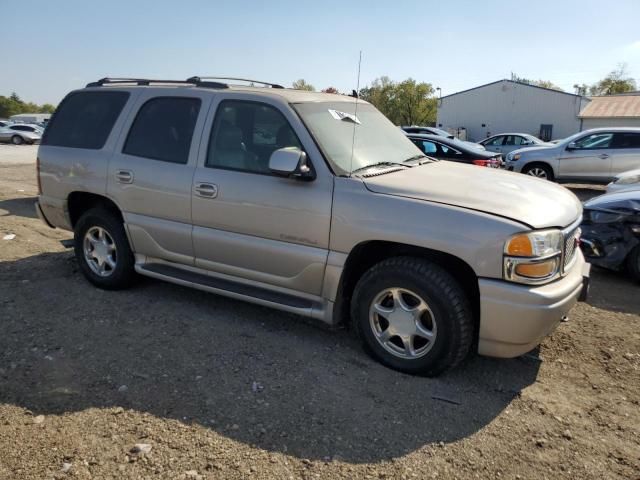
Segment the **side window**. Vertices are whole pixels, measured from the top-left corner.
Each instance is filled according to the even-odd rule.
[[[201,100],[196,98],[182,97],[157,97],[146,102],[140,109],[131,127],[122,153],[157,160],[183,164],[187,163],[194,130],[201,104]]]
[[[460,155],[462,153],[448,146],[441,144],[439,144],[439,146],[443,156],[446,158],[455,158]]]
[[[299,140],[288,122],[282,113],[272,106],[256,102],[245,101],[225,100],[219,105],[214,122],[211,133],[207,155],[206,166],[210,167],[237,170],[248,172],[266,174],[270,173],[269,166],[269,160],[272,153],[278,149],[288,147],[302,148]]]
[[[612,148],[630,149],[640,148],[640,133],[628,133],[625,132],[621,133],[615,133]]]
[[[610,148],[613,136],[613,133],[597,133],[588,135],[580,139],[575,142],[575,149],[601,149]]]
[[[486,143],[486,145],[493,146],[499,146],[503,145],[504,137],[505,136],[499,136]]]
[[[438,149],[435,143],[428,141],[422,141],[422,148],[421,148],[426,155],[436,154]]]
[[[109,91],[83,91],[69,94],[62,102],[49,122],[42,141],[42,145],[90,149],[102,149],[116,121],[129,97],[129,92]]]

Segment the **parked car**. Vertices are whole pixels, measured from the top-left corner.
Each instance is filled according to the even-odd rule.
[[[532,147],[511,152],[506,157],[506,169],[550,180],[567,181],[599,182],[604,183],[609,182],[622,172],[640,167],[640,128],[619,127],[593,129],[581,132],[567,138],[552,147]]]
[[[489,137],[486,139],[479,142],[486,150],[500,153],[504,155],[514,150],[530,146],[552,146],[552,144],[543,141],[532,135],[520,133],[504,133]]]
[[[410,134],[420,134],[435,135],[446,138],[451,139],[457,139],[454,135],[444,130],[438,128],[432,127],[418,126],[414,125],[412,126],[405,126],[401,127],[404,131]],[[461,141],[470,145],[478,149],[484,150],[486,148],[479,143],[462,140]]]
[[[622,174],[617,175],[611,183],[607,185],[607,193],[612,193],[629,190],[635,190],[640,189],[640,169],[636,169],[621,173]]]
[[[9,142],[15,145],[20,145],[25,143],[30,144],[38,143],[41,139],[42,135],[42,130],[34,126],[23,124],[12,124],[8,126],[0,128],[0,142]]]
[[[450,139],[435,135],[415,134],[407,134],[411,141],[428,157],[456,162],[496,168],[500,168],[502,164],[501,155],[496,153],[477,149],[467,143],[454,138]]]
[[[589,267],[575,245],[583,208],[577,198],[563,187],[495,169],[429,160],[410,140],[371,104],[353,97],[292,90],[269,84],[271,88],[243,87],[212,79],[193,77],[185,81],[119,80],[103,79],[71,93],[60,104],[49,125],[38,152],[38,215],[46,224],[74,232],[74,246],[79,268],[88,280],[101,289],[130,287],[136,273],[314,318],[335,325],[345,321],[353,326],[367,351],[385,365],[405,372],[435,375],[460,363],[473,348],[482,354],[511,358],[533,349],[559,322],[587,290]]]
[[[590,200],[584,204],[581,245],[585,255],[590,262],[598,266],[618,271],[626,269],[635,280],[640,281],[640,190],[629,190],[620,192],[602,195]]]
[[[6,127],[12,124],[12,122],[8,120],[4,119],[1,119],[0,122],[0,128]]]

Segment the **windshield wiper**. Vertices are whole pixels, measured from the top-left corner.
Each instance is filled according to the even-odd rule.
[[[383,162],[379,162],[358,168],[352,171],[352,173],[354,173],[368,169],[380,166],[398,166],[406,168],[411,166],[404,164],[406,163],[390,162],[385,161]]]

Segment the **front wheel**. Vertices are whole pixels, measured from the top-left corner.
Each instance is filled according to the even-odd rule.
[[[408,373],[434,376],[459,364],[469,352],[473,335],[473,317],[467,296],[455,279],[440,267],[423,259],[410,257],[397,257],[380,262],[365,273],[356,286],[351,305],[351,312],[356,331],[368,353],[383,364],[391,368]]]
[[[134,262],[134,256],[129,244],[122,221],[112,212],[103,208],[94,208],[89,210],[80,217],[74,229],[74,245],[75,255],[83,274],[91,283],[100,288],[111,290],[126,288],[131,284],[135,277]]]
[[[538,178],[547,180],[552,181],[554,180],[554,175],[552,170],[549,166],[541,164],[535,164],[527,166],[523,169],[523,173]]]

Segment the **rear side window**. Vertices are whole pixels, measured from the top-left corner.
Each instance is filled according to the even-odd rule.
[[[116,121],[128,99],[130,93],[113,91],[109,92],[87,92],[72,93],[65,98],[53,116],[47,127],[42,143],[44,145],[90,149],[102,149]]]
[[[184,97],[158,97],[148,101],[141,107],[129,132],[123,151],[126,154],[174,163],[187,164],[190,147],[201,104],[200,99]]]
[[[612,148],[640,148],[640,133],[615,133]]]

